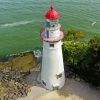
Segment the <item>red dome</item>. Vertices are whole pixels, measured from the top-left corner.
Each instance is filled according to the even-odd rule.
[[[49,11],[45,14],[45,18],[50,20],[54,20],[59,18],[60,16],[60,14],[51,6]]]

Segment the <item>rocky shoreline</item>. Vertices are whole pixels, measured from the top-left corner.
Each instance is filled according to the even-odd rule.
[[[29,52],[26,52],[18,54],[14,55],[16,54],[10,56],[6,58],[6,57],[1,60],[0,58],[0,100],[16,100],[18,98],[27,96],[28,92],[30,92],[30,90],[31,84],[27,83],[25,78],[29,75],[31,70],[36,67],[38,67],[38,61],[36,57],[34,55],[32,51],[27,51]]]
[[[18,71],[3,71],[1,72],[0,73],[0,85],[2,88],[0,95],[0,100],[15,100],[20,97],[24,97],[27,96],[28,93],[30,89],[31,85],[30,85],[26,82],[25,81],[25,74],[22,74]]]

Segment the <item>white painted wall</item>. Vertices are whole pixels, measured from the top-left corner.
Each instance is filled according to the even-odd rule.
[[[50,44],[46,42],[43,42],[43,54],[42,61],[41,76],[41,82],[42,84],[42,80],[46,83],[46,87],[44,84],[43,86],[48,89],[51,90],[53,90],[53,86],[57,86],[58,85],[60,89],[64,84],[65,82],[64,66],[63,62],[62,49],[62,42],[60,41],[55,43],[54,42],[54,47],[50,47]],[[62,77],[58,79],[57,80],[57,76],[55,76],[59,74],[62,73]]]
[[[57,27],[52,27],[50,28],[46,27],[45,30],[45,35],[46,37],[46,32],[48,29],[49,33],[49,38],[55,38],[59,36],[61,32],[60,33],[60,29],[61,25],[59,24],[58,23]]]

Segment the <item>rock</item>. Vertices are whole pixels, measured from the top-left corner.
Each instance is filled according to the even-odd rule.
[[[13,72],[15,71],[10,71],[10,72],[6,70],[3,72],[1,72],[1,76],[2,76],[0,85],[2,83],[4,85],[5,89],[5,93],[4,97],[3,94],[1,98],[4,98],[2,99],[1,100],[5,99],[3,100],[15,100],[19,97],[23,97],[27,96],[28,92],[29,92],[29,88],[30,88],[28,84],[25,82],[24,81],[22,78],[24,76],[19,72],[17,71]]]
[[[15,85],[15,80],[11,80],[10,82],[9,80],[9,87],[14,87]]]
[[[3,75],[0,71],[0,82],[2,80],[3,76]]]
[[[18,71],[16,71],[15,74],[15,78],[19,78],[17,79],[21,78],[21,73]]]
[[[5,99],[1,96],[0,95],[0,100],[4,100]]]
[[[16,55],[17,54],[12,55],[9,57],[7,57],[7,60],[0,61],[0,86],[1,86],[2,83],[3,87],[3,88],[0,87],[1,90],[0,91],[0,92],[2,91],[3,91],[2,94],[0,93],[0,97],[1,95],[0,100],[16,100],[17,98],[26,96],[30,90],[29,88],[31,87],[25,82],[26,75],[27,77],[30,73],[30,70],[35,67],[37,67],[38,64],[36,64],[40,62],[38,61],[37,63],[37,59],[34,57],[33,52],[34,51],[30,52],[29,51],[26,53],[27,52],[23,53]]]

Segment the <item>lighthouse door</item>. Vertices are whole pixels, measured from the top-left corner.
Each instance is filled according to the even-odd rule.
[[[53,90],[58,90],[59,89],[59,85],[58,84],[54,84],[53,86]]]

